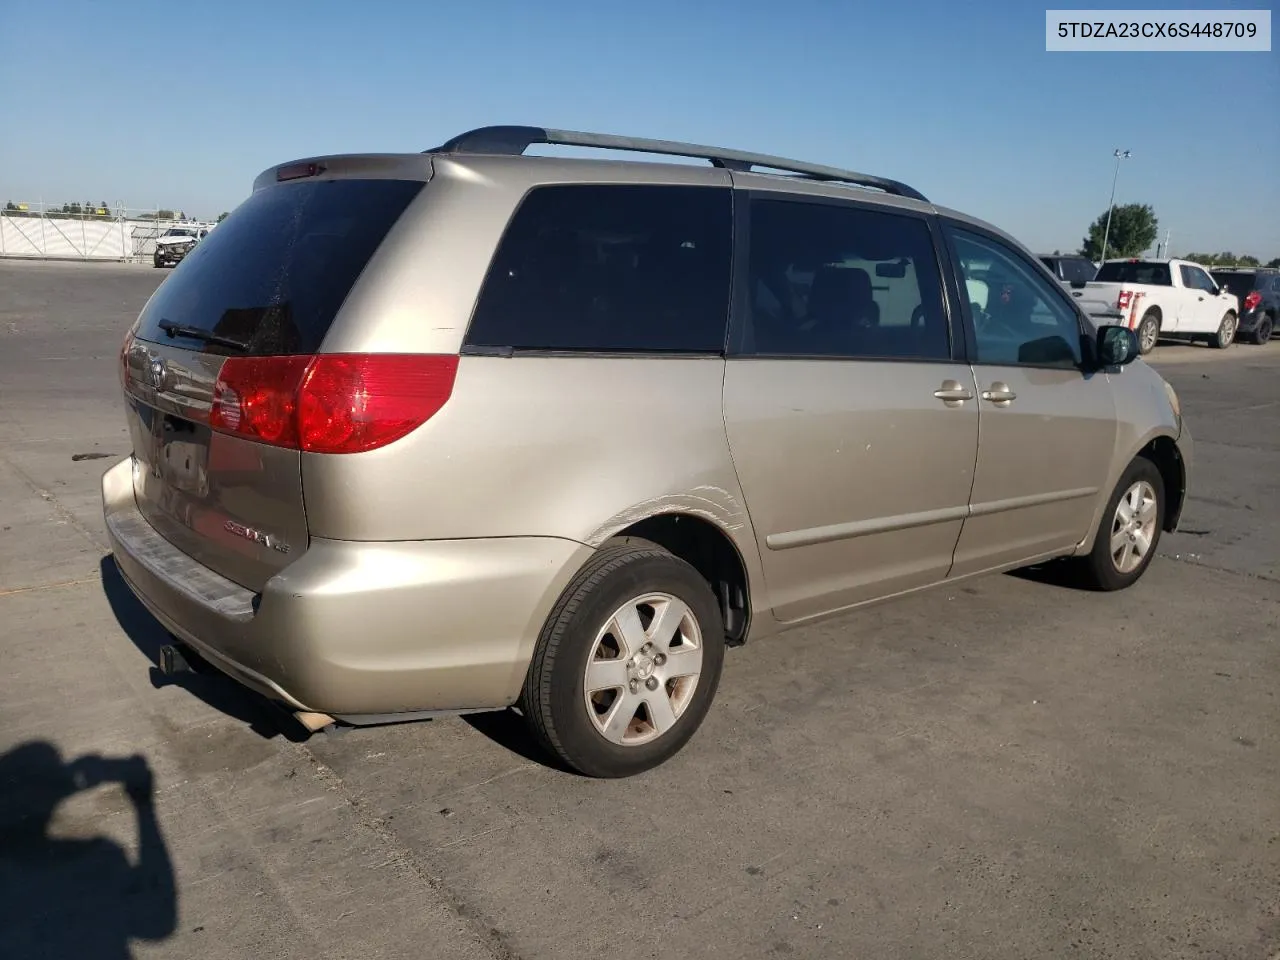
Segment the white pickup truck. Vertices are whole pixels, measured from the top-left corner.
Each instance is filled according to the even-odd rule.
[[[1203,265],[1179,259],[1114,259],[1103,263],[1095,278],[1084,285],[1085,296],[1090,299],[1104,301],[1122,314],[1125,324],[1136,331],[1140,352],[1145,355],[1152,350],[1160,337],[1205,341],[1218,348],[1227,348],[1234,340],[1238,324],[1239,306],[1238,297],[1219,287]]]

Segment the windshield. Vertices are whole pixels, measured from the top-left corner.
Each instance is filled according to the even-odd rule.
[[[1114,261],[1103,264],[1094,278],[1097,282],[1128,283],[1167,286],[1171,286],[1171,275],[1168,263],[1133,261]]]

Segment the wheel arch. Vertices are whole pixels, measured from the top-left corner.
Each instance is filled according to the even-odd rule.
[[[1150,460],[1160,473],[1165,489],[1166,508],[1161,530],[1167,532],[1175,532],[1186,498],[1188,469],[1175,434],[1161,428],[1144,436],[1127,450],[1128,455],[1115,460],[1114,474],[1108,477],[1105,488],[1101,490],[1089,530],[1072,553],[1076,556],[1086,555],[1092,548],[1109,499],[1124,472],[1138,458]]]
[[[1140,449],[1135,456],[1150,460],[1160,472],[1165,491],[1166,505],[1162,528],[1165,532],[1173,533],[1177,528],[1186,497],[1187,485],[1187,468],[1176,441],[1168,436],[1162,435],[1154,438]]]
[[[611,529],[601,542],[614,542],[635,538],[655,543],[691,565],[706,580],[717,600],[724,623],[726,644],[736,646],[745,642],[753,620],[752,611],[758,577],[752,576],[747,559],[737,541],[721,524],[704,516],[669,508]]]

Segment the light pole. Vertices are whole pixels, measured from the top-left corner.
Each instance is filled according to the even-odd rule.
[[[1116,185],[1121,160],[1130,158],[1132,153],[1128,150],[1121,150],[1117,148],[1113,155],[1116,160],[1116,164],[1106,224],[1104,232],[1104,239],[1100,258],[1100,262],[1105,262],[1111,220],[1114,207],[1114,201]]]

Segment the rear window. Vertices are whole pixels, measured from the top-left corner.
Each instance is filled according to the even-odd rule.
[[[1094,280],[1096,271],[1093,263],[1084,258],[1069,258],[1061,260],[1061,269],[1062,279],[1071,282],[1088,282]]]
[[[1104,262],[1093,279],[1099,282],[1144,284],[1160,286],[1172,286],[1169,265],[1165,263],[1147,262],[1125,262]]]
[[[1224,287],[1231,293],[1240,297],[1245,297],[1254,290],[1259,289],[1257,274],[1250,272],[1214,271],[1212,275],[1215,282]]]
[[[491,265],[468,332],[467,345],[472,348],[581,352],[722,353],[726,341],[732,232],[731,193],[728,188],[643,185],[566,185],[536,188],[524,199],[508,228]]]
[[[378,180],[331,180],[273,186],[254,193],[194,249],[158,290],[140,318],[138,338],[169,342],[159,323],[178,324],[248,343],[247,353],[258,356],[315,352],[361,271],[396,220],[424,185],[422,181]],[[231,348],[180,336],[173,341],[211,352],[240,352]]]

